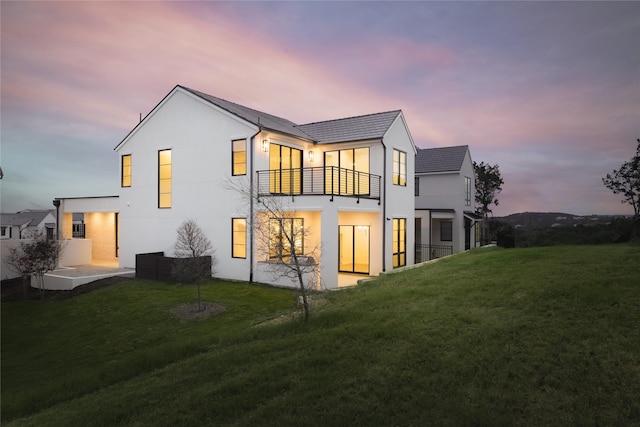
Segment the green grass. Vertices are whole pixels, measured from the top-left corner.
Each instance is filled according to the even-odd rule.
[[[640,245],[627,244],[599,246],[566,246],[520,249],[482,249],[378,279],[352,289],[327,293],[308,323],[279,320],[294,309],[294,294],[286,290],[213,281],[203,287],[204,300],[224,303],[228,311],[205,320],[183,323],[170,316],[169,309],[193,299],[195,289],[140,281],[117,285],[64,301],[2,303],[2,425],[431,425],[640,425]]]

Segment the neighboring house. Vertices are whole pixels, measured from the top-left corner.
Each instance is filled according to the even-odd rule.
[[[359,279],[414,263],[414,164],[416,149],[403,115],[399,110],[301,125],[181,86],[177,86],[114,148],[120,156],[120,196],[97,199],[56,199],[63,219],[62,235],[71,236],[72,213],[83,213],[87,236],[97,222],[91,216],[93,211],[106,215],[103,238],[121,267],[135,267],[135,254],[161,251],[172,257],[177,229],[185,219],[194,218],[212,243],[217,261],[215,277],[285,286],[296,286],[288,279],[277,278],[268,273],[269,259],[261,254],[248,226],[250,213],[261,214],[260,204],[245,200],[229,187],[229,183],[247,183],[261,197],[280,197],[295,223],[311,230],[297,248],[272,248],[279,251],[296,250],[301,256],[311,247],[321,244],[319,285],[324,289],[353,284]]]
[[[477,221],[482,218],[474,213],[475,185],[475,174],[469,148],[465,146],[459,146],[418,150],[415,165],[415,221],[416,263],[477,247],[479,242]]]
[[[34,233],[46,233],[48,238],[53,238],[55,233],[56,223],[55,211],[47,210],[32,210],[28,209],[15,213],[1,213],[0,238],[5,239],[21,239],[29,237]]]

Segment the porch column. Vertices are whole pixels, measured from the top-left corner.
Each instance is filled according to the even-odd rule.
[[[338,212],[334,209],[325,210],[321,212],[321,238],[322,244],[321,267],[321,286],[331,289],[338,287]]]

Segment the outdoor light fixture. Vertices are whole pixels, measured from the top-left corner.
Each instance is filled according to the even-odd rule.
[[[268,153],[269,141],[269,140],[265,138],[265,139],[262,140],[262,151],[266,153],[267,151]]]
[[[314,151],[309,151],[308,154],[308,161],[310,162],[314,162]]]

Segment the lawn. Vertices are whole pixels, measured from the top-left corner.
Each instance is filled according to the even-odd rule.
[[[195,288],[142,281],[126,282],[63,301],[2,303],[2,425],[426,425],[640,425],[640,245],[615,245],[476,250],[428,265],[385,276],[352,289],[323,294],[306,324],[288,316],[295,311],[295,294],[288,290],[215,281],[203,286],[203,300],[224,304],[228,311],[200,321],[181,322],[170,315],[171,309],[195,298]]]

